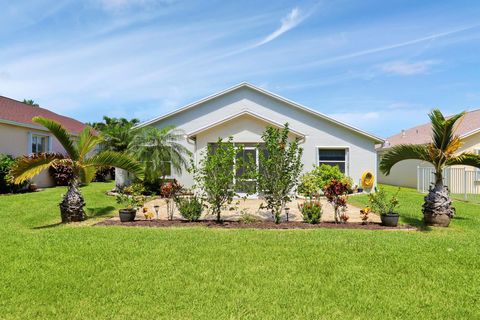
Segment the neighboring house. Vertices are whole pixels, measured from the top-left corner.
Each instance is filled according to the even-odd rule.
[[[6,97],[0,96],[0,153],[11,155],[15,157],[43,152],[51,152],[64,153],[65,151],[59,142],[43,127],[33,122],[32,118],[36,116],[40,116],[52,119],[60,123],[73,135],[77,135],[85,128],[85,124],[71,118],[60,115],[43,108],[30,105]],[[53,181],[46,170],[32,180],[40,187],[44,187],[53,186]]]
[[[394,185],[416,188],[418,183],[424,178],[418,175],[428,171],[419,169],[431,167],[431,165],[425,162],[414,160],[406,160],[396,164],[392,169],[390,175],[386,176],[379,172],[379,182]],[[480,109],[472,111],[466,113],[463,119],[457,123],[456,133],[461,139],[462,145],[458,152],[470,152],[480,154]],[[377,149],[380,159],[383,152],[396,145],[403,144],[426,144],[431,142],[431,124],[429,123],[404,130],[399,133],[386,139],[384,143]],[[455,166],[452,168],[461,168],[468,172],[476,170],[476,174],[471,174],[467,177],[475,177],[475,181],[480,180],[480,174],[478,170],[472,167],[464,166]],[[463,179],[461,184],[464,185],[468,179]],[[445,181],[450,185],[453,182]],[[458,182],[460,177],[455,177]],[[446,178],[449,178],[447,173]]]
[[[172,125],[185,132],[185,139],[183,143],[192,153],[197,163],[209,144],[217,141],[218,137],[225,138],[232,136],[235,143],[245,145],[245,152],[258,159],[256,144],[262,142],[261,136],[267,126],[281,127],[288,122],[291,130],[290,138],[300,138],[303,149],[303,159],[304,171],[309,171],[316,165],[321,164],[338,165],[345,174],[353,178],[355,185],[359,182],[363,173],[369,171],[376,173],[377,154],[375,150],[375,145],[384,141],[380,138],[334,119],[282,97],[247,83],[242,83],[183,107],[177,110],[138,125],[137,127],[150,126],[163,127]],[[172,172],[171,177],[178,179],[183,184],[190,187],[193,183],[193,177],[188,172],[178,173]]]

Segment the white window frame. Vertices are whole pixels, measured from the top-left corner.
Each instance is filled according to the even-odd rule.
[[[46,152],[52,152],[52,143],[53,143],[51,135],[45,133],[37,132],[28,132],[28,137],[27,154],[33,154],[32,146],[33,140],[33,136],[46,137],[47,139],[47,148]]]
[[[350,176],[350,147],[348,146],[316,146],[315,151],[315,156],[316,158],[315,165],[320,165],[320,161],[319,152],[321,150],[325,150],[344,149],[345,151],[345,161],[344,159],[345,165],[345,176]],[[342,162],[341,161],[334,161],[330,161],[333,162]],[[321,161],[324,162],[330,162],[328,161]]]

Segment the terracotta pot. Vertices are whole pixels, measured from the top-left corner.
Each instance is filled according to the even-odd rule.
[[[120,209],[119,212],[120,221],[123,222],[130,222],[135,220],[136,212],[136,210],[134,209]]]
[[[431,226],[444,227],[448,227],[450,223],[451,219],[448,215],[444,214],[440,214],[434,215],[428,213],[424,213],[424,221],[426,225]]]
[[[398,224],[399,214],[392,213],[390,214],[382,215],[380,216],[382,224],[381,222],[381,224],[388,227],[397,227]]]

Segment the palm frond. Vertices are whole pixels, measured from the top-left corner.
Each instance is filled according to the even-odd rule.
[[[61,155],[50,153],[42,153],[31,156],[24,156],[17,159],[13,165],[10,171],[10,175],[11,175],[15,184],[20,184],[32,178],[37,175],[42,171],[49,168],[50,166],[55,165],[56,162],[63,160]]]
[[[465,165],[480,168],[480,155],[475,154],[466,152],[464,152],[459,155],[448,160],[447,163],[448,166],[457,165]]]
[[[380,165],[380,169],[384,174],[389,175],[392,167],[397,163],[404,160],[408,160],[413,159],[431,162],[432,161],[429,154],[428,147],[424,145],[398,145],[393,147],[384,154],[381,159]]]
[[[102,138],[98,135],[93,134],[92,130],[93,129],[89,127],[85,127],[80,134],[77,146],[79,154],[79,159],[84,159],[86,155],[102,141]]]
[[[432,133],[433,145],[438,149],[444,151],[448,148],[448,146],[455,136],[455,131],[458,126],[455,126],[455,123],[464,116],[464,112],[455,115],[446,119],[443,115],[440,110],[434,108],[429,115],[432,125]]]
[[[82,167],[80,170],[80,178],[81,182],[85,184],[89,184],[93,179],[95,177],[96,169],[95,167],[91,166],[87,167]]]
[[[88,159],[83,163],[83,167],[102,167],[109,166],[123,169],[134,174],[140,179],[143,179],[144,174],[143,169],[141,164],[135,160],[132,156],[122,153],[111,151],[104,151],[95,155]]]
[[[57,139],[62,145],[69,155],[73,160],[78,160],[78,154],[79,156],[78,150],[74,144],[73,139],[72,141],[71,136],[68,132],[62,125],[57,122],[53,120],[42,117],[35,117],[31,120],[47,128]]]

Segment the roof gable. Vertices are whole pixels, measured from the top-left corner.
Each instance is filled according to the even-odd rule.
[[[215,121],[205,126],[191,132],[187,133],[187,137],[193,137],[200,133],[222,124],[238,118],[244,116],[249,116],[267,123],[273,126],[281,128],[285,125],[264,117],[259,114],[249,110],[245,110],[219,120]],[[305,134],[289,127],[290,132],[300,137],[305,137]]]
[[[282,102],[289,106],[308,113],[314,116],[330,122],[354,132],[366,137],[377,142],[383,142],[383,139],[352,126],[332,118],[324,114],[306,107],[271,92],[248,83],[244,82],[199,100],[171,112],[144,122],[135,127],[141,127],[153,124],[157,122],[196,107],[209,101],[243,88],[248,88],[266,96]]]
[[[0,122],[8,123],[14,125],[25,126],[35,128],[44,129],[43,127],[32,121],[32,117],[39,116],[51,119],[56,121],[63,125],[68,131],[74,134],[79,134],[86,126],[85,124],[72,118],[60,115],[46,109],[39,107],[31,106],[19,101],[6,97],[0,96]]]

